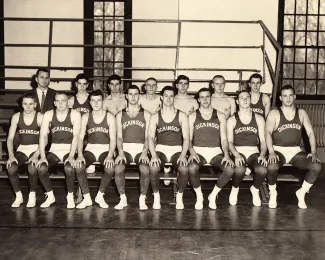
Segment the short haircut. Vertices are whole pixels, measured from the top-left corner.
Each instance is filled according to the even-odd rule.
[[[222,75],[215,75],[212,79],[211,83],[214,83],[212,82],[216,79],[223,79],[224,83],[225,81],[225,77]]]
[[[24,94],[20,99],[21,103],[23,102],[23,99],[33,99],[36,104],[37,102],[36,98],[32,94],[28,92],[29,93]]]
[[[248,93],[250,97],[251,95],[249,91],[250,90],[244,89],[242,90],[240,90],[237,94],[237,99],[238,99],[240,94],[244,93]]]
[[[195,96],[197,100],[198,99],[201,92],[209,92],[211,97],[212,93],[211,92],[210,90],[211,89],[209,89],[205,87],[200,89],[199,90],[196,94]]]
[[[142,92],[145,93],[146,93],[146,82],[150,80],[152,80],[156,82],[157,85],[158,83],[157,79],[153,77],[150,77],[146,79],[144,84],[142,84],[141,89]]]
[[[55,96],[55,97],[61,95],[66,95],[68,98],[68,94],[64,91],[56,91]]]
[[[175,84],[178,84],[180,80],[185,80],[189,83],[190,80],[188,79],[190,78],[185,75],[179,75],[175,81]]]
[[[175,88],[171,86],[165,86],[161,91],[161,95],[163,96],[165,91],[173,91],[175,97],[176,93]]]
[[[114,75],[109,76],[108,80],[108,84],[112,83],[111,82],[111,81],[116,80],[118,80],[120,84],[122,82],[121,79],[122,78],[118,75],[116,74],[112,74]]]
[[[85,79],[87,82],[88,83],[89,83],[89,79],[85,74],[81,73],[77,75],[75,79],[75,82],[77,82],[81,79]]]
[[[50,73],[48,69],[44,68],[39,68],[36,73],[36,77],[38,77],[40,72],[45,72],[49,74],[50,76]]]
[[[295,90],[292,85],[287,85],[289,84],[282,86],[280,93],[284,90],[287,90],[292,89],[293,93],[294,94],[295,94]]]
[[[263,80],[263,79],[262,75],[258,73],[255,73],[251,75],[248,81],[250,83],[254,77],[255,78],[260,79],[261,83]]]
[[[101,96],[103,101],[104,100],[104,96],[103,92],[99,89],[97,89],[95,90],[90,93],[88,98],[89,98],[90,101],[91,99],[91,97],[96,96]]]
[[[140,90],[138,86],[136,85],[132,85],[128,87],[126,92],[127,94],[130,89],[134,89],[138,90],[138,91],[140,95]]]
[[[157,83],[158,83],[157,79],[153,77],[150,77],[146,79],[145,82],[146,82],[150,80],[152,80],[156,82]]]

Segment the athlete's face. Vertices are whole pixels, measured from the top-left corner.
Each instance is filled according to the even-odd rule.
[[[174,102],[174,92],[170,90],[165,90],[162,97],[162,101],[164,106],[169,107],[173,106]]]
[[[260,92],[260,88],[262,83],[260,78],[252,78],[250,82],[249,83],[250,88],[251,86],[251,91],[255,93],[259,93]]]
[[[36,107],[36,103],[34,99],[32,98],[23,98],[22,103],[22,107],[25,113],[28,114],[32,113],[34,112]]]
[[[47,72],[40,71],[38,74],[37,78],[36,76],[36,81],[40,87],[45,88],[47,88],[50,82],[50,80],[49,73]]]
[[[223,93],[224,91],[225,86],[225,82],[223,78],[216,78],[214,79],[213,79],[212,83],[212,87],[213,87],[216,93]]]
[[[103,100],[102,96],[98,95],[100,96],[91,96],[90,100],[90,104],[92,108],[94,111],[98,111],[102,109],[103,105]]]
[[[78,91],[78,93],[85,93],[87,88],[88,88],[89,84],[87,80],[85,79],[79,79],[75,84]]]
[[[296,98],[296,95],[295,95],[293,90],[291,89],[284,89],[286,90],[282,90],[281,93],[280,100],[281,100],[283,105],[289,107],[293,105]]]
[[[189,82],[187,80],[183,79],[181,79],[176,85],[177,90],[178,88],[179,93],[184,94],[186,94],[189,87]]]
[[[118,80],[111,80],[109,84],[109,88],[112,93],[116,94],[120,92],[121,84],[122,83]]]
[[[58,94],[60,95],[56,95],[55,98],[54,104],[56,107],[58,111],[63,111],[67,109],[68,109],[68,96],[65,94]]]
[[[140,94],[138,90],[136,89],[129,89],[127,95],[128,102],[133,105],[136,105],[138,103],[140,96]]]
[[[242,92],[238,97],[238,100],[237,101],[240,108],[248,108],[250,107],[251,99],[250,94],[246,92]]]
[[[151,80],[146,81],[145,85],[146,93],[150,95],[154,95],[156,93],[157,89],[157,83],[156,81],[151,79]]]
[[[211,103],[211,93],[208,91],[203,91],[205,92],[200,92],[199,95],[198,102],[199,102],[201,107],[206,108],[210,107]]]

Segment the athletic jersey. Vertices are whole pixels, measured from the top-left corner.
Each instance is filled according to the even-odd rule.
[[[234,141],[234,145],[237,146],[257,146],[258,144],[258,127],[255,114],[253,111],[252,116],[250,123],[246,124],[242,123],[238,114],[236,111],[235,116],[236,120],[236,124],[234,130],[233,129]]]
[[[55,108],[53,111],[53,115],[50,128],[52,135],[52,143],[59,144],[71,144],[73,139],[73,126],[71,120],[71,109],[69,109],[68,113],[64,121],[62,122],[58,121],[57,116],[57,112]]]
[[[264,117],[265,113],[265,108],[263,104],[263,100],[262,99],[263,93],[260,93],[260,95],[257,103],[256,104],[252,104],[251,102],[250,106],[252,111],[261,115]]]
[[[130,117],[125,109],[122,110],[122,115],[121,119],[122,127],[123,142],[126,143],[137,143],[144,144],[145,140],[145,130],[146,122],[144,116],[144,109],[140,106],[140,110],[136,117]]]
[[[194,123],[193,140],[193,146],[204,147],[220,147],[220,122],[217,115],[217,110],[213,109],[212,115],[210,119],[209,120],[205,120],[202,116],[202,115],[199,109],[197,109],[196,112],[196,118]]]
[[[76,96],[74,96],[74,100],[73,109],[74,109],[79,112],[82,114],[80,115],[86,114],[84,113],[89,113],[90,111],[90,104],[88,100],[88,98],[83,104],[79,103],[79,102]]]
[[[91,144],[109,144],[110,142],[109,131],[109,127],[107,121],[107,113],[105,113],[105,115],[102,121],[98,124],[94,123],[93,113],[90,113],[88,119],[87,125],[88,143]]]
[[[279,124],[277,128],[273,133],[272,135],[273,139],[273,145],[289,147],[300,146],[301,142],[302,134],[301,128],[302,130],[302,125],[300,121],[298,110],[296,107],[296,109],[294,118],[290,121],[286,119],[281,108],[278,110],[280,114],[280,119]]]
[[[182,131],[181,126],[179,122],[179,110],[177,110],[175,118],[170,123],[166,123],[163,119],[161,113],[161,111],[158,112],[158,121],[156,133],[157,139],[157,144],[172,146],[175,146],[182,145]]]
[[[19,144],[22,145],[31,145],[38,144],[39,142],[39,138],[40,128],[37,123],[37,115],[38,113],[36,112],[33,120],[31,124],[30,125],[26,125],[24,120],[24,116],[23,112],[20,112],[18,123],[18,130],[17,128],[19,135]]]

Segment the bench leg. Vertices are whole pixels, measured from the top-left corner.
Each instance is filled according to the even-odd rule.
[[[177,178],[176,180],[172,180],[173,194],[173,201],[169,203],[171,204],[169,205],[176,205],[176,199],[177,189],[178,191],[177,186]]]
[[[79,185],[78,186],[76,194],[76,202],[77,204],[81,202],[82,200],[83,195],[81,189]]]
[[[261,188],[260,187],[260,192],[262,200],[262,202],[263,204],[267,204],[269,200],[269,195],[268,191],[267,184],[266,182],[263,182]]]

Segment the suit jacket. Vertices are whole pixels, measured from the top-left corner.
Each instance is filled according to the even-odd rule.
[[[37,100],[37,104],[36,111],[39,112],[44,113],[47,111],[51,110],[55,108],[54,105],[54,100],[56,91],[54,89],[48,88],[45,99],[43,109],[41,110],[40,106],[41,100],[38,99],[38,97],[37,93],[36,88],[35,88],[30,91],[30,92],[35,98]]]

